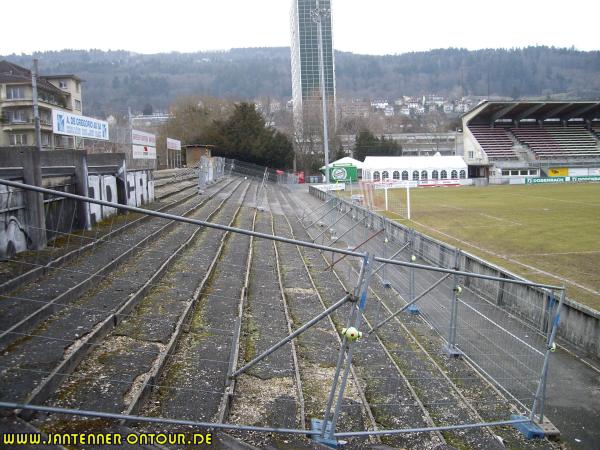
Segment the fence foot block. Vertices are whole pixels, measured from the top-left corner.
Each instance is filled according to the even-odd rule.
[[[526,439],[544,439],[545,435],[544,431],[534,422],[525,422],[521,423],[518,423],[514,425],[517,430],[523,434]],[[511,415],[511,420],[528,419],[524,416],[515,415]]]
[[[412,304],[414,305],[410,305],[407,309],[407,312],[412,315],[419,315],[420,313],[420,311],[417,305],[416,304]]]
[[[546,437],[551,440],[558,440],[560,437],[560,432],[558,428],[544,416],[543,422],[539,422],[538,420],[534,420],[535,425],[541,429]]]
[[[462,352],[455,347],[447,344],[443,346],[442,351],[445,354],[450,357],[454,358],[458,358],[462,356]]]
[[[311,438],[316,442],[327,446],[333,448],[338,448],[338,441],[335,439],[330,439],[326,437],[322,437],[319,435],[311,435]],[[321,432],[324,422],[323,420],[313,418],[311,421],[311,431]],[[325,436],[328,436],[331,430],[331,422],[327,421],[325,425]]]
[[[385,280],[382,281],[382,286],[385,288],[391,288],[391,283],[389,281]]]

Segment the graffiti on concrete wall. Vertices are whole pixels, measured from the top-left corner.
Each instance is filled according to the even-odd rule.
[[[100,176],[92,175],[88,177],[88,197],[98,200],[102,200],[102,193],[100,187]],[[88,206],[90,214],[90,223],[93,225],[101,221],[102,219],[102,209],[100,205],[93,203],[88,203]]]
[[[117,184],[116,177],[112,175],[90,175],[88,178],[88,197],[109,202],[118,202]],[[97,204],[89,203],[90,219],[91,224],[93,225],[117,213],[117,209],[112,207],[103,206]]]
[[[128,205],[133,206],[140,206],[154,200],[154,182],[146,171],[127,172],[127,183]]]
[[[25,213],[23,194],[21,191],[16,191],[10,187],[0,185],[0,209],[5,212],[0,214],[0,258],[9,258],[22,251],[27,250],[28,246],[31,242],[24,224],[25,222],[24,211]]]

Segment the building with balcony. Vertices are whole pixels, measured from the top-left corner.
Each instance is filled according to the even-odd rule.
[[[0,62],[0,147],[17,146],[32,146],[36,144],[35,137],[35,127],[33,113],[33,100],[32,75],[30,70],[4,60]],[[75,75],[63,75],[38,76],[37,83],[38,98],[41,132],[41,144],[44,149],[75,149],[77,145],[73,137],[52,134],[52,109],[63,110],[79,116],[83,113],[81,79]]]

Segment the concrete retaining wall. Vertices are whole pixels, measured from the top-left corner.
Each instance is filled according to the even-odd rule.
[[[549,319],[553,303],[548,291],[536,287],[506,283],[475,278],[465,278],[465,285],[489,301],[501,307],[511,314],[520,318],[536,328],[541,333],[546,333],[549,327]],[[560,318],[559,337],[580,350],[596,358],[600,358],[600,313],[574,301],[566,299]],[[336,198],[342,213],[352,210],[350,214],[355,220],[363,220],[375,230],[385,228],[391,237],[401,242],[408,241],[410,231],[408,227],[383,217],[347,200]],[[455,247],[415,231],[415,248],[419,255],[431,263],[449,268],[452,266]],[[467,252],[461,251],[460,268],[466,271],[509,279],[525,280],[523,278]],[[309,193],[325,202],[333,196],[313,186],[309,186]]]
[[[115,153],[99,154],[88,154],[84,151],[62,150],[38,152],[34,147],[18,148],[0,148],[0,177],[23,183],[134,206],[139,206],[154,201],[154,182],[151,170],[127,170],[124,154]],[[109,208],[58,197],[10,188],[0,184],[0,259],[20,252],[45,248],[47,241],[77,229],[86,229],[118,212],[115,208]]]

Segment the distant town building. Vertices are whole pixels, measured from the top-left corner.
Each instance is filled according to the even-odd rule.
[[[155,113],[150,115],[137,115],[131,117],[131,124],[133,128],[137,128],[146,129],[154,131],[157,131],[159,127],[173,117],[172,114],[166,113]]]
[[[36,145],[33,107],[32,74],[30,70],[7,61],[3,60],[0,65],[0,147],[9,146],[32,146]],[[80,148],[82,144],[81,139],[53,133],[52,114],[53,109],[77,115],[82,115],[83,104],[82,99],[81,79],[72,73],[65,75],[38,76],[37,81],[39,115],[40,115],[41,139],[42,149],[69,149]]]
[[[376,100],[371,101],[371,107],[375,110],[385,110],[385,108],[389,105],[387,100],[383,100],[380,99]]]
[[[291,54],[293,109],[296,132],[305,135],[320,135],[322,128],[319,55],[318,42],[318,26],[315,20],[315,13],[318,7],[325,14],[321,14],[323,45],[323,58],[325,89],[327,101],[327,109],[329,121],[329,130],[335,130],[336,116],[336,101],[335,68],[332,35],[331,6],[330,0],[292,0],[291,15]]]
[[[347,117],[351,117],[360,118],[358,117],[367,118],[370,116],[371,110],[370,102],[363,100],[355,99],[349,102],[344,102],[339,105],[340,111],[343,118]]]

